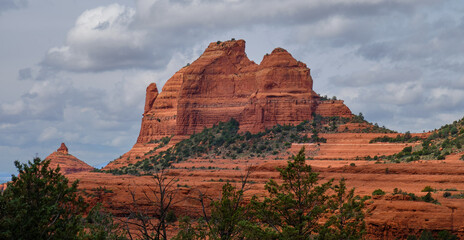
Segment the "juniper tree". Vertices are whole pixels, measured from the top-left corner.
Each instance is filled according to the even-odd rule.
[[[319,174],[312,171],[311,166],[305,163],[304,147],[299,153],[290,160],[285,168],[278,169],[283,182],[280,184],[276,181],[272,179],[266,183],[265,188],[269,195],[262,201],[258,201],[256,197],[252,201],[255,211],[256,220],[255,222],[258,226],[253,229],[254,238],[281,239],[307,239],[317,234],[321,228],[320,220],[327,211],[327,204],[328,196],[326,193],[331,185],[331,181],[322,184],[318,184],[319,178]]]
[[[76,239],[77,234],[84,228],[82,215],[88,206],[84,201],[83,198],[78,196],[77,191],[78,181],[73,182],[70,186],[68,179],[60,173],[60,168],[53,169],[49,168],[50,160],[41,161],[38,157],[26,164],[22,164],[15,160],[15,165],[19,172],[19,176],[12,176],[12,181],[8,183],[6,190],[0,196],[0,235],[0,239]]]
[[[334,194],[328,202],[329,210],[329,217],[321,231],[318,237],[319,239],[330,240],[348,240],[361,239],[364,234],[365,234],[366,228],[364,220],[364,203],[369,197],[365,197],[361,198],[360,196],[354,194],[354,188],[347,191],[345,180],[342,178],[337,185],[333,185]]]

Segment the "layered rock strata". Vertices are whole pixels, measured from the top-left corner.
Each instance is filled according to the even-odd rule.
[[[311,119],[314,113],[326,116],[336,116],[351,117],[352,113],[341,100],[320,101],[319,95],[312,90],[313,82],[310,73],[310,69],[303,63],[293,58],[291,54],[281,48],[276,48],[271,54],[267,54],[259,65],[249,60],[245,52],[245,40],[211,43],[202,55],[195,61],[174,74],[166,83],[159,94],[156,86],[153,82],[147,89],[147,96],[141,130],[137,143],[145,143],[165,136],[178,135],[189,135],[200,131],[204,128],[234,118],[240,122],[242,131],[258,132],[278,124],[297,124],[302,121]]]
[[[132,163],[133,158],[140,157],[152,147],[150,142],[164,137],[173,135],[180,137],[200,132],[205,128],[211,127],[221,121],[225,122],[233,118],[240,122],[240,130],[255,133],[278,124],[297,124],[303,121],[312,119],[313,115],[351,117],[352,113],[346,105],[340,100],[321,101],[319,95],[313,91],[313,80],[310,74],[310,69],[303,63],[293,58],[291,54],[281,48],[274,49],[271,54],[266,54],[259,65],[248,59],[245,51],[245,40],[232,40],[231,41],[210,43],[208,47],[200,57],[191,64],[184,67],[174,74],[166,83],[160,94],[155,83],[150,84],[147,89],[145,106],[140,133],[136,143],[131,151],[121,157],[125,164]]]
[[[80,160],[72,155],[69,154],[67,146],[63,143],[61,143],[61,146],[54,152],[45,158],[46,159],[50,160],[50,164],[49,167],[53,169],[59,166],[62,173],[65,174],[80,172],[87,171],[91,171],[95,168],[91,166]]]

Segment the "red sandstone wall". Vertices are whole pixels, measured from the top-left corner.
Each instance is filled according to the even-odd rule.
[[[326,116],[339,116],[348,117],[352,115],[348,107],[341,101],[319,101],[320,97],[312,90],[313,82],[309,68],[303,63],[293,58],[291,54],[281,48],[277,48],[265,56],[259,65],[249,60],[245,52],[245,40],[233,40],[220,43],[212,42],[202,55],[190,65],[183,68],[173,75],[166,83],[159,94],[155,83],[150,84],[147,89],[145,108],[140,133],[134,148],[140,148],[152,140],[174,135],[182,136],[196,133],[221,121],[227,121],[231,118],[237,119],[240,123],[242,131],[258,132],[278,124],[297,124],[302,121],[311,119],[314,113]]]

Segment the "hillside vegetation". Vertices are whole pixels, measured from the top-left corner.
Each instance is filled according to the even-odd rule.
[[[431,159],[443,160],[448,155],[454,153],[460,153],[463,151],[462,146],[464,143],[464,118],[458,121],[455,121],[451,124],[444,125],[440,129],[436,130],[426,138],[415,138],[405,135],[394,138],[382,137],[374,140],[381,143],[382,139],[386,142],[399,141],[405,142],[420,141],[419,145],[406,147],[399,153],[388,156],[382,156],[377,159],[382,160],[387,160],[397,162],[401,162],[405,161],[408,162],[418,160],[433,160]]]
[[[146,174],[156,171],[161,168],[169,167],[173,163],[182,161],[191,158],[203,157],[212,159],[219,158],[229,159],[274,156],[285,152],[291,147],[292,143],[317,143],[324,142],[327,140],[318,136],[319,133],[334,133],[339,132],[340,126],[347,123],[358,123],[363,124],[368,127],[361,130],[365,132],[375,132],[390,133],[394,131],[366,122],[361,114],[352,118],[330,117],[323,117],[319,115],[315,115],[312,121],[304,121],[297,125],[277,125],[272,128],[266,130],[255,134],[249,132],[239,133],[239,122],[233,119],[227,122],[221,122],[211,128],[206,128],[201,132],[190,136],[189,138],[178,143],[172,147],[153,156],[142,159],[136,163],[121,168],[105,171],[115,174],[131,174],[135,175]],[[171,138],[164,138],[155,142],[160,144],[148,153],[151,153],[168,144]],[[343,132],[350,131],[341,127]]]

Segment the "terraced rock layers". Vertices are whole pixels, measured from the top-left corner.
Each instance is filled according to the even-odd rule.
[[[248,131],[255,133],[278,124],[297,124],[303,121],[312,119],[313,115],[351,117],[352,113],[348,107],[340,100],[321,101],[319,95],[313,91],[313,80],[310,74],[310,69],[303,63],[293,58],[291,54],[281,48],[274,49],[271,54],[266,54],[259,65],[248,59],[245,51],[245,40],[232,40],[231,41],[210,43],[208,47],[200,57],[191,64],[184,67],[172,76],[166,83],[160,94],[155,83],[150,84],[147,89],[145,106],[140,133],[136,143],[131,151],[122,156],[125,162],[129,159],[142,156],[150,142],[163,137],[175,135],[180,137],[199,132],[220,122],[225,122],[233,118],[240,122],[240,131]]]
[[[68,147],[63,143],[61,143],[61,146],[54,152],[45,158],[51,161],[49,167],[53,169],[59,166],[61,173],[66,174],[81,172],[86,172],[91,171],[95,168],[91,166],[68,153]]]
[[[202,55],[190,65],[183,68],[167,81],[159,95],[156,86],[153,82],[147,89],[147,95],[141,131],[137,143],[143,143],[166,136],[177,135],[190,135],[214,124],[234,118],[240,122],[242,131],[258,132],[278,124],[297,124],[302,121],[311,119],[314,112],[325,116],[336,116],[351,117],[351,111],[340,101],[320,101],[319,95],[312,90],[313,82],[310,73],[310,69],[303,63],[293,58],[291,54],[281,48],[277,48],[265,56],[259,65],[248,59],[245,52],[245,40],[233,41],[211,43]]]

